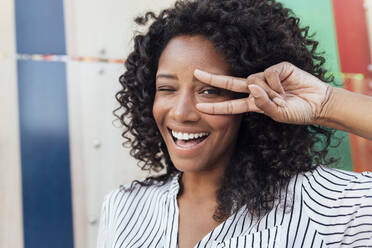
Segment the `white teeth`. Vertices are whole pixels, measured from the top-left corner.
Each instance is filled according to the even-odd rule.
[[[182,140],[188,140],[198,138],[205,136],[208,136],[209,134],[205,132],[199,133],[186,133],[176,132],[172,130],[172,135],[176,138]]]

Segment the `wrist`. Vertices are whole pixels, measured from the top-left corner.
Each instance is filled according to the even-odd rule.
[[[332,114],[334,107],[336,104],[336,98],[338,97],[334,96],[339,93],[337,88],[327,84],[327,91],[326,89],[324,100],[321,102],[317,115],[313,124],[325,126],[327,126],[327,122],[328,123],[332,121]]]
[[[349,91],[343,88],[339,88],[330,86],[329,90],[329,95],[325,100],[320,111],[317,119],[313,124],[321,125],[355,134],[368,139],[372,139],[372,101],[372,97],[365,95]]]

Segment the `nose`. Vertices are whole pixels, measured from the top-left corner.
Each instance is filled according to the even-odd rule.
[[[172,115],[174,120],[181,123],[186,122],[195,122],[199,120],[200,119],[200,115],[198,111],[195,107],[195,104],[193,98],[190,94],[185,92],[186,93],[181,93],[177,98],[172,109]]]

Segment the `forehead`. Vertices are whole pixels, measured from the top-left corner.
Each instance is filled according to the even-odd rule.
[[[170,70],[174,71],[181,70],[189,70],[202,69],[214,73],[221,73],[226,74],[229,70],[229,66],[223,55],[215,49],[213,43],[208,40],[205,37],[198,35],[189,36],[183,35],[182,36],[178,36],[170,40],[160,56],[158,67],[158,70]]]

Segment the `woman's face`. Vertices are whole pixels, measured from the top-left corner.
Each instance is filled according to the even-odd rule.
[[[195,108],[197,103],[219,102],[234,98],[233,94],[225,90],[215,88],[199,81],[193,76],[195,68],[216,74],[229,75],[229,66],[222,55],[216,52],[212,43],[202,36],[179,36],[174,38],[169,42],[160,56],[156,78],[156,93],[153,108],[153,114],[158,127],[165,142],[172,161],[178,170],[186,172],[197,172],[211,169],[227,165],[234,149],[241,121],[241,115],[210,115],[200,112]]]

